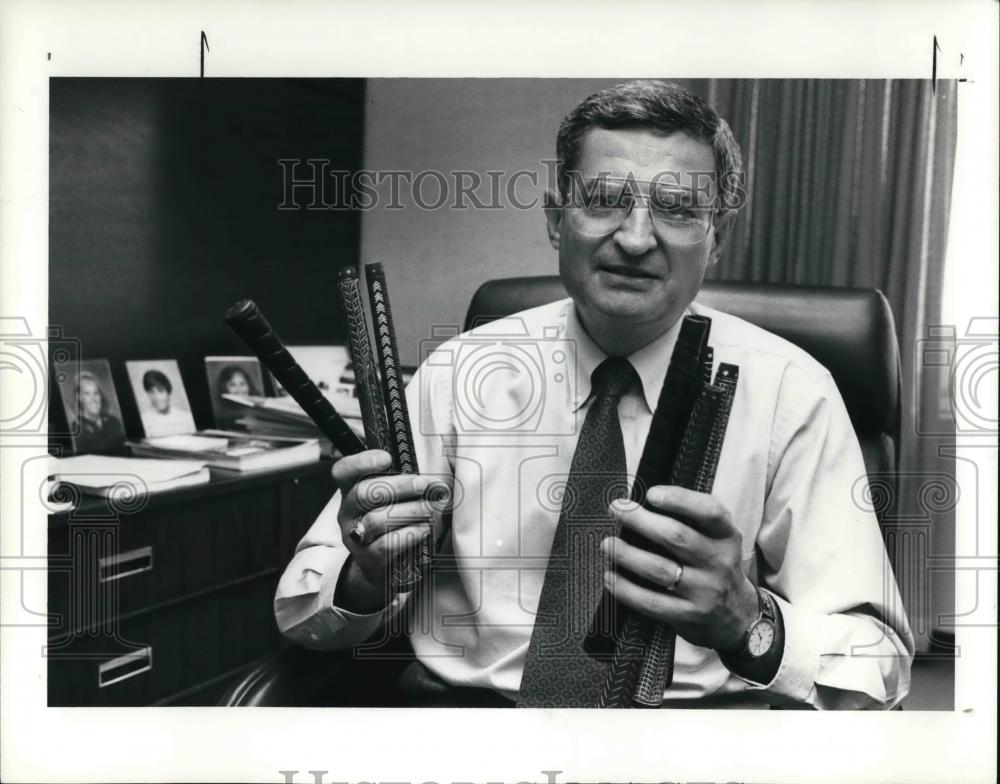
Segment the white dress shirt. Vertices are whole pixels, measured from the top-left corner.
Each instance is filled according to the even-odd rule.
[[[407,601],[415,603],[408,635],[421,663],[448,683],[493,689],[515,701],[559,514],[561,489],[569,472],[579,429],[588,408],[591,373],[606,356],[584,330],[571,300],[561,300],[475,329],[443,344],[422,365],[406,390],[420,470],[453,481],[454,508],[432,580],[424,588],[398,595],[384,611],[360,616],[333,605],[336,581],[348,556],[336,518],[340,496],[336,494],[300,542],[280,582],[274,602],[278,625],[286,636],[310,648],[345,648],[365,640]],[[820,708],[886,708],[899,703],[908,691],[914,643],[873,510],[864,506],[866,475],[861,450],[832,376],[800,348],[740,319],[693,302],[687,312],[710,317],[714,361],[738,365],[741,372],[712,494],[725,505],[742,534],[744,573],[775,597],[785,621],[785,650],[773,682],[758,685],[731,674],[712,650],[677,641],[674,682],[665,694],[666,706],[695,699],[747,707],[810,705]],[[642,382],[621,398],[619,409],[629,475],[635,474],[681,321],[662,336],[628,357]]]

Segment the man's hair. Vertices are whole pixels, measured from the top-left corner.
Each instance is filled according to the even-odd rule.
[[[557,133],[558,185],[562,197],[568,196],[573,172],[578,163],[582,140],[591,129],[647,128],[664,135],[682,131],[710,145],[714,153],[719,207],[723,210],[738,210],[744,199],[742,158],[739,146],[728,125],[709,104],[693,93],[677,85],[660,81],[639,80],[621,84],[592,94],[571,111],[563,120]]]
[[[147,370],[143,376],[143,387],[147,392],[156,387],[159,387],[172,394],[172,385],[167,376],[159,370]]]

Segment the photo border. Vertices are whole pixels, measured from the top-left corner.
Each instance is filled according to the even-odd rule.
[[[185,3],[7,2],[0,6],[1,164],[5,196],[0,215],[2,315],[21,318],[35,337],[48,335],[47,310],[47,81],[50,76],[199,76],[201,31],[208,37],[204,65],[207,76],[675,76],[929,78],[935,41],[939,78],[966,78],[965,122],[979,123],[979,177],[958,182],[983,218],[964,242],[962,282],[948,294],[954,323],[964,328],[973,316],[995,314],[997,186],[981,172],[996,172],[997,6],[991,3],[711,3],[574,5],[571,10],[556,2],[485,4],[475,9],[453,3]],[[286,781],[281,771],[299,770],[296,781],[311,781],[308,770],[327,771],[326,781],[547,781],[546,771],[559,770],[557,780],[785,781],[986,779],[996,770],[996,628],[994,623],[957,628],[956,710],[950,713],[806,714],[795,712],[619,712],[612,719],[598,712],[388,710],[54,709],[45,708],[44,627],[22,623],[23,603],[44,607],[44,580],[22,580],[25,562],[45,558],[44,511],[38,501],[15,492],[23,464],[46,453],[45,439],[5,433],[0,451],[3,519],[27,521],[2,530],[4,626],[0,631],[0,693],[3,699],[0,756],[4,780],[87,781]],[[971,519],[968,505],[957,509],[958,550],[984,558],[985,579],[956,585],[958,605],[996,608],[996,521]],[[996,486],[995,441],[988,446],[958,445],[981,469],[984,488]],[[3,422],[37,391],[4,381]],[[446,755],[441,738],[461,739]]]

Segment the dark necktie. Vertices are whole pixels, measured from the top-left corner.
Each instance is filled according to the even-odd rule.
[[[617,409],[620,398],[637,379],[635,369],[623,358],[608,358],[594,371],[591,381],[593,399],[582,426],[563,497],[561,511],[550,554],[520,688],[518,707],[596,707],[608,665],[589,656],[583,649],[583,642],[602,594],[604,568],[600,552],[600,541],[617,531],[607,509],[613,500],[628,496],[625,451]]]

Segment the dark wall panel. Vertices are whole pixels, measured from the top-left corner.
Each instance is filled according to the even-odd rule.
[[[130,435],[140,435],[124,370],[124,359],[178,358],[199,427],[210,426],[210,410],[202,363],[205,354],[246,352],[220,320],[227,306],[240,297],[254,297],[287,342],[319,343],[343,341],[343,327],[336,296],[336,269],[359,260],[359,221],[356,213],[341,211],[279,210],[284,179],[278,158],[328,158],[331,170],[349,170],[361,167],[364,99],[364,80],[204,79],[58,79],[50,82],[50,324],[62,326],[67,336],[80,339],[84,358],[110,358]]]

